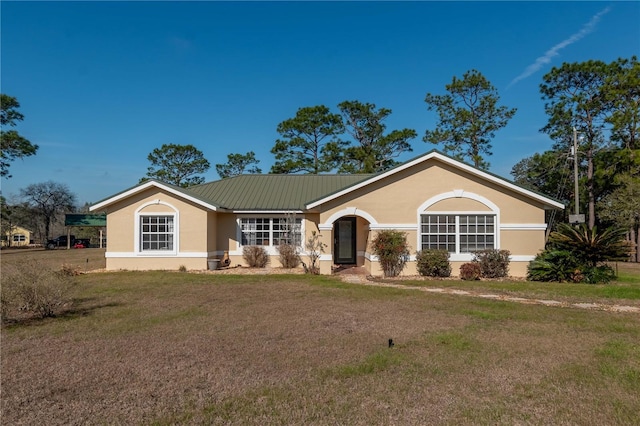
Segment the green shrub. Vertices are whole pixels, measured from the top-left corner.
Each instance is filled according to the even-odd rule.
[[[243,258],[250,268],[251,267],[264,268],[269,262],[269,256],[265,248],[261,246],[243,246]]]
[[[475,259],[473,260],[479,263],[481,270],[482,277],[489,278],[497,278],[508,277],[510,252],[507,250],[489,249],[480,251],[474,253]]]
[[[533,281],[589,283],[591,284],[604,283],[608,283],[615,279],[615,272],[610,266],[606,265],[593,266],[582,259],[575,256],[575,253],[564,250],[554,250],[552,249],[543,251],[536,256],[534,260],[529,263],[527,273],[527,279]]]
[[[586,268],[583,272],[583,277],[584,277],[582,282],[590,284],[607,284],[614,280],[616,277],[615,271],[608,265],[601,265],[596,267],[590,267]]]
[[[479,280],[482,274],[481,268],[479,263],[475,262],[469,262],[461,265],[460,270],[460,279],[469,281],[473,280]]]
[[[399,275],[404,268],[409,257],[409,251],[406,239],[406,233],[394,230],[383,230],[378,232],[372,243],[372,251],[378,258],[385,277],[394,277]]]
[[[527,270],[527,279],[532,281],[553,282],[558,282],[575,281],[576,277],[576,271],[581,271],[580,263],[576,257],[570,252],[565,250],[544,250],[535,257],[529,264]]]
[[[280,244],[277,248],[279,255],[279,260],[283,267],[288,269],[297,268],[300,264],[301,261],[298,252],[298,247],[292,244]]]
[[[440,277],[449,277],[451,274],[451,267],[449,260],[450,255],[448,251],[444,250],[428,249],[417,251],[416,261],[418,273],[423,276]]]
[[[555,232],[552,232],[549,237],[549,245],[551,249],[569,251],[582,264],[596,267],[599,263],[607,261],[628,260],[632,249],[632,245],[629,241],[625,241],[626,230],[613,227],[601,230],[596,226],[590,229],[586,224],[582,224],[576,227],[568,224],[560,224]]]

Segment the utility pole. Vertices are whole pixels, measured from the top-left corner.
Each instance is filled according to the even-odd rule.
[[[577,129],[573,126],[573,137],[574,175],[574,192],[575,206],[574,205],[575,216],[579,215],[579,197],[578,174],[578,156],[577,133]]]
[[[585,215],[581,215],[579,212],[579,192],[578,169],[578,143],[577,130],[574,126],[573,131],[573,146],[574,174],[574,202],[575,204],[574,209],[575,215],[569,215],[569,223],[574,224],[585,223]]]

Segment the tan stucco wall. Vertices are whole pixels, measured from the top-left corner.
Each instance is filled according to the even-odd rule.
[[[207,212],[207,224],[206,228],[207,246],[207,251],[211,252],[217,249],[218,222],[218,212]]]
[[[237,248],[237,228],[236,215],[231,213],[217,213],[217,225],[218,223],[217,231],[216,246],[218,250],[222,250],[235,251]]]
[[[111,258],[107,257],[106,261],[107,265],[107,270],[178,270],[183,266],[188,270],[207,270],[207,258],[194,258],[174,257],[151,257],[145,258],[143,262],[139,257],[133,258]]]
[[[533,227],[538,229],[499,229],[498,241],[501,249],[508,249],[513,256],[533,256],[544,248],[544,209],[541,203],[491,182],[485,181],[474,175],[440,162],[426,162],[393,175],[386,179],[367,186],[330,201],[321,206],[320,223],[325,225],[331,216],[339,212],[356,208],[356,215],[371,215],[378,226],[397,228],[406,233],[411,254],[415,255],[418,245],[418,215],[424,212],[491,212],[490,203],[498,207],[499,225],[508,225],[504,228],[512,228],[516,225],[523,225],[518,228],[529,228]],[[367,242],[365,256],[371,256],[369,244],[375,236],[375,230],[371,230],[366,237],[362,236],[371,225],[363,218],[359,217],[357,230],[358,250],[361,250],[363,240]],[[511,264],[510,271],[513,276],[525,276],[528,260],[513,260]],[[447,193],[461,193],[461,197],[448,198],[438,201],[423,210],[424,203],[436,196]],[[382,275],[377,262],[362,259],[362,264],[374,275]],[[415,262],[410,261],[402,275],[417,275]],[[458,275],[460,265],[465,262],[452,261],[452,275]],[[489,200],[487,204],[469,197],[478,198]]]
[[[502,230],[501,235],[501,244],[502,248],[508,249],[512,255],[535,255],[544,248],[545,242],[545,231],[541,230],[536,231],[528,230]]]
[[[107,210],[107,227],[109,231],[109,242],[106,255],[107,269],[177,269],[183,265],[189,269],[206,269],[207,253],[215,250],[215,227],[216,221],[215,212],[208,212],[201,207],[156,188],[150,188],[111,205]],[[139,209],[140,214],[151,213],[162,213],[173,214],[177,212],[177,255],[143,255],[135,256],[137,236],[135,235],[136,223],[136,213]]]
[[[238,239],[239,231],[238,222],[238,218],[243,217],[283,217],[283,213],[276,213],[270,214],[266,213],[252,214],[217,213],[217,236],[216,241],[217,253],[219,254],[226,250],[229,251],[229,257],[232,265],[248,266],[247,265],[242,255],[242,248]],[[307,214],[296,214],[296,217],[302,219],[304,232],[303,241],[303,247],[314,231],[321,236],[320,241],[326,244],[331,240],[331,232],[319,232],[317,225],[319,214],[315,213]],[[281,267],[278,254],[272,249],[273,253],[270,257],[270,266],[275,267]],[[308,264],[308,257],[304,253],[300,256],[304,262]]]
[[[478,201],[467,198],[450,198],[436,202],[424,211],[431,212],[464,211],[482,211],[491,212],[490,208],[484,204]]]
[[[416,223],[419,206],[434,196],[456,190],[472,193],[485,197],[501,209],[501,223],[544,223],[544,211],[541,204],[480,178],[442,163],[437,163],[442,167],[435,167],[433,162],[426,162],[401,172],[328,202],[321,206],[322,211],[320,218],[323,223],[333,214],[347,207],[355,207],[372,215],[378,223]],[[448,210],[464,211],[472,204],[481,207],[468,198],[456,198],[447,200],[443,205]],[[489,210],[485,206],[482,210]]]

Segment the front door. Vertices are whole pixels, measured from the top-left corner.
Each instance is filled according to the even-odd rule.
[[[334,224],[334,264],[356,264],[356,217],[345,217],[337,220]]]

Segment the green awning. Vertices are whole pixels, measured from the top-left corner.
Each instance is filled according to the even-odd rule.
[[[76,226],[83,227],[81,226],[92,227],[106,227],[106,214],[65,214],[65,226]]]

